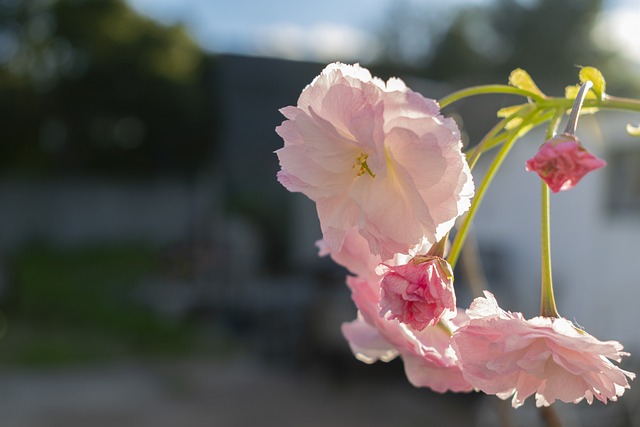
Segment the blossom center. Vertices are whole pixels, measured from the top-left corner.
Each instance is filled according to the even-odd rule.
[[[369,174],[372,178],[375,178],[375,175],[371,170],[368,165],[366,160],[369,156],[369,155],[362,152],[356,159],[356,163],[354,164],[352,168],[358,168],[357,175],[357,176],[361,176],[365,174],[365,173]]]

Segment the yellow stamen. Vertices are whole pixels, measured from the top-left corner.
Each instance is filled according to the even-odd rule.
[[[357,173],[357,176],[361,176],[367,173],[372,177],[375,178],[375,175],[371,170],[368,165],[366,161],[368,157],[368,154],[362,153],[357,157],[356,162],[353,166],[353,168],[359,166],[359,169]]]

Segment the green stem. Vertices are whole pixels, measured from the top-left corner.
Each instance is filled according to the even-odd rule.
[[[606,95],[608,96],[603,100],[593,99],[584,99],[583,108],[591,108],[595,107],[600,109],[619,110],[635,112],[640,112],[640,100],[636,99],[618,97]],[[571,108],[574,101],[573,99],[554,97],[550,97],[542,100],[536,101],[536,105],[541,109],[545,109],[550,108],[554,109],[559,108],[563,108],[567,110]]]
[[[460,90],[452,93],[439,100],[440,108],[442,109],[451,104],[461,99],[473,96],[488,94],[512,94],[531,98],[537,101],[540,101],[545,99],[539,94],[514,87],[506,85],[484,85],[482,86],[476,86]]]
[[[541,183],[541,296],[540,315],[546,317],[560,317],[557,310],[554,297],[552,277],[552,268],[550,244],[550,195],[548,186],[543,180]],[[546,140],[550,140],[556,132],[558,125],[563,114],[563,110],[559,108],[554,117],[550,122],[546,132]]]
[[[491,94],[509,94],[531,98],[540,110],[563,108],[570,109],[575,100],[562,97],[548,97],[512,86],[496,84],[494,85],[481,85],[463,89],[452,93],[439,100],[440,108],[442,109],[451,104],[459,100],[473,96]],[[602,100],[598,99],[585,99],[583,106],[587,108],[595,107],[603,109],[611,109],[640,112],[640,100],[638,99],[619,97],[608,95]]]
[[[509,138],[513,134],[509,131],[505,131],[507,132],[499,133],[488,140],[486,136],[481,142],[481,145],[476,146],[479,151],[476,156],[475,148],[471,155],[475,156],[473,160],[474,162],[472,167],[471,158],[470,156],[469,161],[470,168],[474,167],[480,155],[499,145]],[[560,117],[564,114],[565,109],[559,109],[557,110],[551,110],[547,111],[539,110],[533,113],[529,117],[529,122],[520,128],[519,132],[523,132],[524,127],[528,126],[532,129],[543,123],[548,121],[553,118],[555,114],[559,113]],[[528,128],[522,135],[518,135],[518,137],[522,136],[530,130]]]
[[[551,262],[550,243],[550,207],[549,186],[544,182],[542,182],[541,203],[541,272],[542,276],[541,283],[541,298],[540,315],[546,317],[560,317],[557,311],[554,296],[552,278]]]
[[[593,105],[601,108],[640,112],[640,100],[636,99],[618,97],[608,96],[602,101],[592,100],[597,102],[594,104],[600,103],[597,105]],[[590,107],[593,101],[587,99],[584,104],[585,107]]]
[[[560,317],[555,302],[552,277],[552,268],[550,244],[550,195],[548,186],[544,181],[541,184],[541,294],[540,315],[546,317],[552,317],[556,318]],[[579,93],[574,102],[573,107],[566,128],[565,133],[575,134],[575,130],[586,92],[591,86],[591,82],[585,82],[581,88]],[[555,113],[548,126],[546,132],[546,140],[550,140],[555,134],[560,121],[564,113],[564,109],[558,108]]]
[[[458,260],[463,245],[470,228],[471,222],[495,175],[514,144],[520,138],[519,132],[522,128],[528,125],[531,118],[537,111],[531,112],[531,114],[524,118],[522,123],[516,128],[512,130],[510,135],[496,155],[477,190],[468,212],[465,215],[455,237],[449,252],[447,259],[453,269]]]

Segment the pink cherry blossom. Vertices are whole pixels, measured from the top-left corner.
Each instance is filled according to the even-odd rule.
[[[352,291],[352,297],[359,310],[357,318],[351,322],[343,324],[342,331],[356,357],[367,364],[380,360],[386,362],[400,356],[403,360],[407,378],[415,387],[428,387],[437,392],[453,391],[457,392],[470,391],[473,387],[463,378],[456,354],[450,344],[451,333],[468,319],[462,310],[451,320],[442,319],[439,325],[428,327],[420,331],[416,331],[397,321],[379,316],[380,287],[378,281],[349,276],[346,281]]]
[[[291,191],[302,192],[316,203],[324,240],[332,252],[340,250],[347,232],[354,226],[367,241],[371,252],[386,261],[396,253],[407,253],[425,239],[432,244],[448,232],[457,217],[468,209],[473,192],[473,183],[469,168],[461,151],[460,133],[454,121],[441,115],[436,102],[408,89],[401,80],[394,78],[385,83],[360,66],[335,63],[327,66],[300,95],[297,106],[284,107],[281,111],[287,119],[275,130],[284,139],[284,147],[276,151],[281,167],[278,177],[279,182]]]
[[[372,278],[374,280],[378,277],[376,273],[376,268],[382,261],[381,257],[370,252],[368,242],[359,233],[357,228],[353,227],[345,233],[343,244],[339,251],[332,251],[323,239],[315,243],[320,248],[319,256],[323,256],[330,255],[333,260],[338,264],[348,269],[353,275]]]
[[[389,319],[396,319],[410,326],[416,330],[421,330],[428,326],[434,325],[446,314],[456,312],[456,299],[453,284],[453,272],[448,262],[441,257],[433,256],[417,256],[404,265],[392,266],[387,265],[381,283],[381,316],[388,314]]]
[[[527,320],[519,313],[504,312],[498,305],[493,295],[485,290],[485,298],[476,298],[467,312],[470,318],[468,323],[454,332],[453,345],[463,366],[464,378],[479,390],[506,399],[513,395],[512,402],[513,407],[521,406],[527,398],[535,393],[536,406],[548,406],[557,400],[575,404],[585,398],[590,405],[594,398],[604,402],[617,400],[629,386],[627,378],[633,379],[635,375],[614,365],[611,360],[618,362],[626,355],[621,344],[615,341],[601,341],[574,326],[571,322],[563,318],[537,317]]]
[[[548,185],[554,193],[572,188],[589,172],[606,166],[606,162],[598,158],[583,147],[575,136],[567,134],[562,134],[551,139],[543,144],[536,155],[526,162],[526,170],[536,172]]]

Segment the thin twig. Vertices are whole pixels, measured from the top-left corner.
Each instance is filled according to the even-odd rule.
[[[488,289],[488,283],[479,252],[477,238],[473,233],[469,233],[465,244],[462,248],[461,261],[461,267],[466,280],[474,298],[483,296],[483,290]]]
[[[543,421],[547,427],[562,427],[562,424],[555,409],[550,406],[546,406],[548,407],[543,407],[539,408],[539,412]]]

